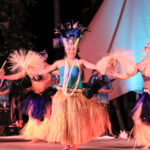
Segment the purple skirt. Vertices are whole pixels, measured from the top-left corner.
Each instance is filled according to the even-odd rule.
[[[29,110],[31,111],[31,116],[34,118],[41,120],[42,120],[44,116],[46,113],[46,109],[47,107],[51,107],[52,99],[51,101],[51,96],[44,91],[42,95],[36,94],[38,93],[31,92],[31,94],[23,101],[22,106],[22,113],[27,114],[28,114]],[[31,107],[31,110],[30,109]]]
[[[133,115],[134,113],[139,107],[142,102],[143,106],[142,104],[142,110],[140,116],[140,117],[142,121],[147,123],[150,124],[150,95],[147,93],[143,93],[139,99],[137,103],[133,109],[132,110],[131,114]]]

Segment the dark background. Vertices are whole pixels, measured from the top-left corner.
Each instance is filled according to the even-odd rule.
[[[36,39],[32,40],[35,45],[35,50],[37,51],[41,51],[46,49],[49,54],[49,60],[47,60],[51,63],[58,58],[60,58],[63,53],[61,53],[62,49],[54,49],[53,46],[53,38],[55,37],[53,33],[54,32],[55,22],[54,14],[55,10],[54,4],[52,0],[48,0],[40,1],[42,0],[37,0],[36,3],[35,7],[32,7],[28,8],[29,14],[30,12],[30,17],[27,18],[25,25],[25,29],[29,31],[35,35]],[[100,6],[102,2],[102,0],[97,0],[91,1],[93,0],[78,0],[74,1],[68,0],[59,1],[59,2],[59,15],[59,22],[57,23],[62,23],[73,20],[74,22],[78,21],[82,24],[86,26],[88,26],[93,17]]]
[[[54,27],[60,23],[73,22],[79,21],[80,24],[83,24],[83,26],[88,26],[103,1],[104,0],[77,0],[73,1],[69,0],[42,0],[44,1],[38,0],[25,0],[27,1],[21,0],[1,0],[0,3],[0,55],[1,59],[0,61],[0,65],[2,65],[4,61],[12,51],[22,48],[27,50],[31,49],[35,51],[40,51],[47,50],[49,57],[48,62],[51,63],[55,60],[59,59],[63,56],[63,52],[62,48],[54,48],[53,44],[54,36]]]

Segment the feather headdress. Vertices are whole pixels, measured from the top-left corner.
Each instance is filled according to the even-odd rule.
[[[44,59],[40,54],[36,52],[31,50],[27,51],[23,49],[21,49],[18,51],[16,50],[11,53],[8,58],[9,64],[10,62],[10,67],[9,67],[12,73],[13,72],[26,72],[35,73],[42,69],[43,68],[45,64]]]
[[[78,46],[79,41],[83,38],[82,37],[86,30],[87,31],[88,31],[87,27],[85,27],[81,24],[79,24],[79,22],[74,23],[73,20],[72,22],[68,22],[63,24],[59,24],[54,30],[55,30],[54,34],[60,37],[60,40],[61,42],[65,47],[69,45],[69,43],[68,45],[70,39],[72,39],[74,41],[74,45],[77,46]]]
[[[127,51],[115,51],[114,53],[107,56],[106,56],[99,61],[98,60],[97,66],[98,70],[102,73],[100,74],[104,74],[110,77],[113,77],[113,74],[118,73],[130,74],[134,72],[136,65],[135,59],[134,58],[132,54],[131,56],[131,51],[130,53],[127,49]]]

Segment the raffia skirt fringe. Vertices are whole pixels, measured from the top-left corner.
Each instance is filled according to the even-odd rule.
[[[96,98],[88,99],[81,93],[75,93],[71,96],[68,97],[64,95],[62,91],[58,91],[53,98],[52,103],[52,112],[51,116],[49,120],[46,118],[40,127],[41,137],[49,142],[59,142],[63,144],[83,144],[88,142],[92,139],[96,137],[101,136],[105,131],[107,125],[109,121],[109,117],[103,106],[99,104],[96,100]]]
[[[133,111],[134,112],[132,117],[134,122],[133,131],[134,141],[135,139],[136,144],[141,145],[150,145],[150,126],[149,117],[150,113],[149,115],[150,105],[150,95],[147,93],[143,93],[139,100],[138,101],[138,102],[134,108]]]
[[[42,133],[43,129],[42,131],[40,130],[44,128],[43,127],[47,125],[47,122],[49,122],[51,110],[51,105],[47,104],[46,109],[46,114],[44,116],[44,121],[42,121],[38,119],[36,119],[31,116],[32,106],[31,109],[29,112],[29,119],[25,126],[23,128],[20,132],[21,135],[26,139],[32,140],[35,139],[44,139],[44,134]]]
[[[36,139],[41,139],[41,136],[39,132],[40,124],[41,126],[41,121],[38,120],[30,117],[27,123],[24,127],[20,132],[20,133],[24,138],[29,140]]]

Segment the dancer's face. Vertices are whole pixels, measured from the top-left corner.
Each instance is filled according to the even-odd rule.
[[[69,40],[69,42],[68,46],[65,51],[66,51],[66,54],[68,58],[75,58],[77,52],[77,48],[78,47],[74,46],[73,40]]]
[[[145,47],[145,51],[146,55],[150,56],[150,43],[148,43]]]

